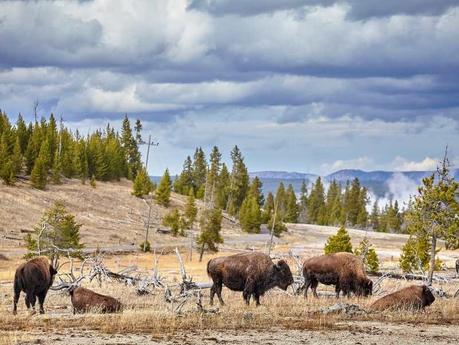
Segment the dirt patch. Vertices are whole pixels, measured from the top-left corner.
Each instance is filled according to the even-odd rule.
[[[343,345],[358,344],[392,344],[396,345],[403,344],[453,344],[459,342],[459,332],[445,326],[433,325],[425,325],[419,326],[404,324],[396,324],[372,322],[350,322],[342,325],[346,330],[337,330],[315,331],[275,329],[259,331],[255,330],[207,331],[190,331],[164,336],[156,334],[103,334],[91,331],[77,331],[63,332],[51,335],[37,333],[28,335],[34,339],[23,344],[103,345],[142,344],[201,344],[205,345],[216,344],[316,344],[339,344]]]

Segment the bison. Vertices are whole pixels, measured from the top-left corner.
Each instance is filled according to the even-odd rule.
[[[319,282],[326,285],[334,285],[337,299],[341,291],[348,296],[352,292],[358,296],[367,296],[372,294],[373,283],[366,275],[363,263],[358,257],[352,254],[342,252],[314,257],[305,261],[303,265],[303,275],[305,280],[304,289],[304,296],[307,297],[307,291],[310,286],[314,296],[318,298],[316,290]]]
[[[251,296],[254,297],[257,306],[260,305],[259,298],[267,291],[277,286],[285,291],[293,282],[293,276],[287,263],[283,259],[274,264],[268,255],[261,253],[252,252],[254,253],[243,253],[224,257],[220,257],[209,260],[207,267],[207,273],[212,278],[213,282],[210,293],[210,302],[211,306],[216,292],[221,305],[225,305],[221,295],[223,284],[232,291],[243,291],[243,298],[248,306]]]
[[[112,297],[100,294],[88,289],[81,287],[77,287],[69,290],[73,307],[73,313],[84,313],[93,310],[99,310],[103,313],[112,313],[121,311],[122,305],[118,300]]]
[[[382,311],[391,309],[394,310],[398,309],[413,310],[418,310],[430,305],[435,301],[435,298],[430,290],[428,286],[424,285],[419,286],[415,285],[412,285],[395,292],[385,296],[375,301],[369,308],[376,311]]]
[[[35,305],[37,297],[40,305],[40,314],[44,313],[43,305],[49,288],[53,285],[54,278],[57,273],[56,266],[49,263],[48,259],[44,257],[39,257],[30,260],[27,262],[20,265],[15,272],[14,283],[14,301],[13,314],[17,314],[17,303],[19,299],[21,291],[25,292],[25,303],[28,309],[32,308],[32,313],[35,313]]]

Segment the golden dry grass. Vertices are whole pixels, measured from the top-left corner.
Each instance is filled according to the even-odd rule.
[[[116,282],[104,282],[100,288],[95,282],[83,284],[100,293],[108,294],[121,300],[125,307],[122,313],[107,315],[92,313],[73,316],[69,296],[61,293],[49,292],[45,307],[47,314],[30,316],[26,310],[22,297],[20,303],[17,317],[11,314],[12,302],[12,281],[0,285],[0,328],[3,332],[0,336],[0,344],[20,342],[21,333],[39,330],[46,333],[64,329],[83,330],[92,330],[104,333],[128,333],[157,335],[172,334],[179,331],[198,330],[229,330],[246,329],[259,330],[276,328],[306,330],[342,329],[348,327],[347,321],[372,321],[411,324],[437,324],[450,325],[454,328],[459,326],[459,299],[438,299],[433,305],[422,312],[411,312],[401,311],[352,315],[325,315],[319,312],[320,308],[332,305],[338,301],[334,298],[305,298],[274,289],[262,297],[262,307],[245,306],[240,293],[223,290],[223,297],[227,305],[219,308],[218,314],[207,314],[198,311],[193,298],[184,307],[180,316],[174,313],[170,304],[164,300],[164,290],[156,290],[153,295],[137,296],[133,287],[128,287]],[[106,257],[105,264],[115,271],[133,264],[146,271],[153,265],[153,255],[149,254]],[[159,257],[159,270],[171,285],[179,279],[178,261],[174,254],[169,254]],[[195,259],[189,263],[183,254],[188,274],[192,275],[196,281],[208,281],[205,271],[205,265],[210,256],[206,256],[201,264]],[[382,288],[388,293],[411,283],[388,279],[384,281]],[[340,299],[339,302],[358,304],[361,308],[366,309],[378,296],[365,299]],[[12,277],[15,266],[3,272],[4,276]],[[444,284],[443,288],[451,293],[456,287],[451,284]],[[203,295],[204,307],[208,308],[208,290]],[[18,262],[11,260],[8,264],[16,266]],[[320,290],[333,291],[321,285]]]

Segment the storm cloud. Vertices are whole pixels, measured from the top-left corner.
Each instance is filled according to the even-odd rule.
[[[53,112],[79,129],[103,126],[105,121],[117,122],[124,113],[141,118],[146,126],[162,143],[150,170],[157,174],[168,165],[174,173],[178,171],[185,154],[189,154],[197,144],[207,148],[217,144],[227,151],[236,143],[244,150],[253,170],[275,169],[319,172],[353,165],[366,169],[399,169],[403,167],[422,167],[439,156],[447,142],[456,156],[459,128],[459,8],[456,1],[437,1],[299,0],[270,1],[213,0],[111,1],[95,0],[75,2],[53,1],[4,1],[0,3],[0,108],[13,117],[19,112],[31,120],[32,104],[38,99],[40,114],[45,116]]]

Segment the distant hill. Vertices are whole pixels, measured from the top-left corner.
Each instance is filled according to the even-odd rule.
[[[389,184],[398,177],[404,177],[404,180],[397,183],[410,182],[413,184],[419,185],[424,177],[428,176],[433,173],[430,171],[408,171],[404,172],[382,171],[372,171],[368,172],[356,169],[344,169],[332,173],[323,177],[325,183],[335,180],[342,183],[346,183],[346,181],[352,181],[355,177],[359,178],[360,182],[378,197],[384,197],[391,193]],[[292,184],[296,192],[300,193],[301,184],[304,179],[309,184],[315,181],[318,175],[307,173],[276,171],[261,171],[250,173],[251,178],[258,176],[261,180],[263,184],[263,189],[265,193],[274,192],[281,181],[286,185]],[[459,179],[459,168],[451,171],[457,181]]]

